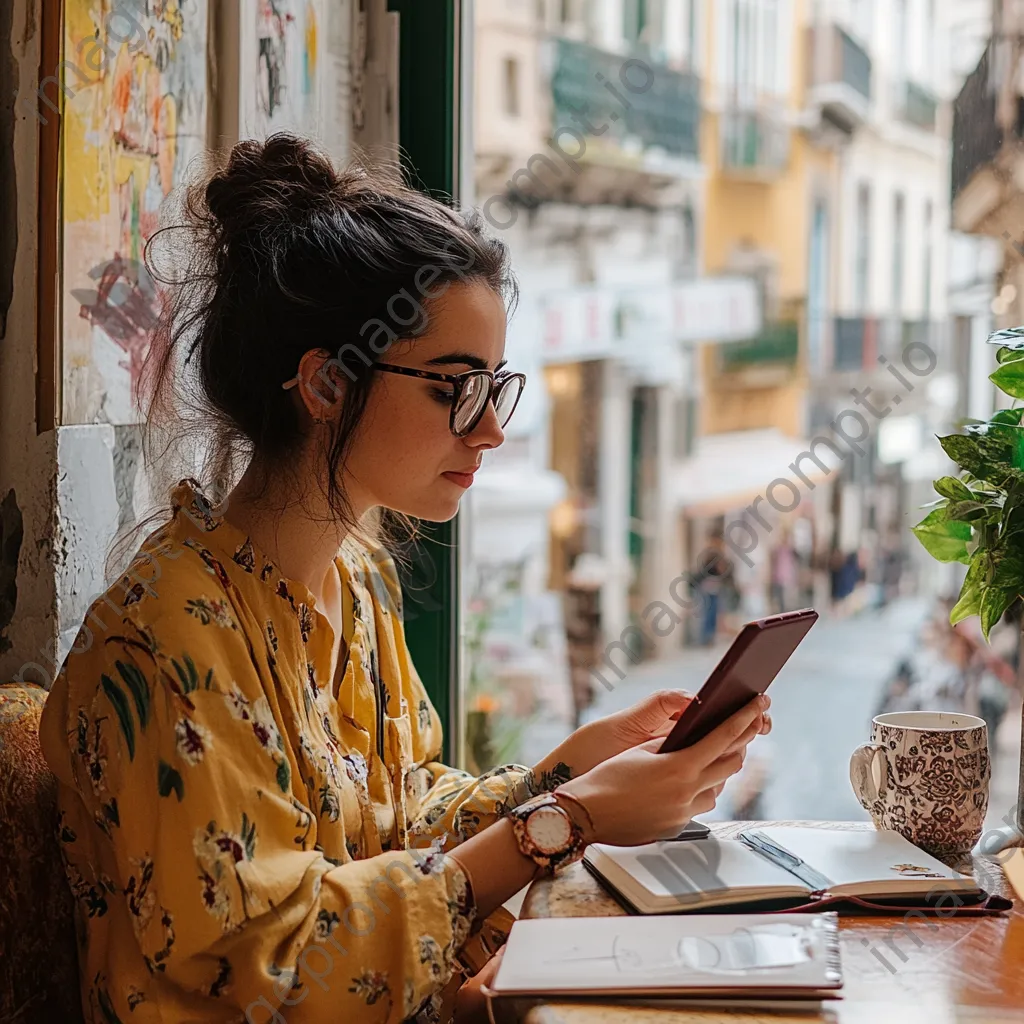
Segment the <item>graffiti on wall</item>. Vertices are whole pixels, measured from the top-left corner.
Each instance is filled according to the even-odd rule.
[[[242,135],[260,137],[278,129],[290,129],[316,136],[322,120],[320,60],[320,37],[325,11],[324,0],[259,0],[252,6],[253,16],[242,25],[242,58],[240,64],[242,92]]]
[[[142,264],[145,242],[159,226],[161,202],[184,178],[191,161],[203,152],[206,137],[208,0],[67,0],[65,12],[65,53],[92,54],[79,65],[84,80],[64,105],[62,178],[63,228],[63,423],[131,423],[137,418],[134,402],[152,327],[159,307],[158,291]]]

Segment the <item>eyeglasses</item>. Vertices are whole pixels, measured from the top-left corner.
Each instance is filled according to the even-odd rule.
[[[496,374],[490,370],[476,369],[458,374],[444,374],[378,362],[371,365],[377,370],[450,384],[454,387],[451,397],[450,431],[457,437],[465,437],[477,427],[486,410],[488,402],[492,400],[500,428],[508,424],[517,406],[525,385],[525,374],[504,372]]]
[[[525,374],[504,372],[496,374],[490,370],[476,369],[458,374],[444,374],[375,361],[371,366],[378,370],[452,385],[450,423],[450,430],[456,437],[465,437],[477,427],[485,412],[489,400],[492,400],[500,427],[507,425],[517,406],[525,385]],[[287,390],[298,385],[300,377],[294,377],[281,386]]]

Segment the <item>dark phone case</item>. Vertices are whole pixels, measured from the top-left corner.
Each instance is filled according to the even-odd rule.
[[[691,820],[679,833],[667,841],[684,841],[702,839],[707,838],[710,834],[710,828],[706,825],[696,820]]]
[[[659,753],[675,751],[693,745],[755,697],[766,690],[817,619],[819,614],[810,608],[763,618],[746,624],[693,700],[683,713],[659,749]]]

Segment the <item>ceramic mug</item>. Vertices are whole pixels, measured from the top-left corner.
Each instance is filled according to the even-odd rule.
[[[981,836],[988,805],[991,770],[986,723],[976,716],[942,712],[893,712],[874,717],[870,742],[858,748],[851,757],[850,776],[855,794],[872,817],[877,828],[895,830],[923,850],[939,858],[959,858],[969,853]]]

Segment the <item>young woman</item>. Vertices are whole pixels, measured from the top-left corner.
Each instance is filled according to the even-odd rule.
[[[170,519],[145,540],[123,579],[94,604],[46,702],[41,741],[60,786],[61,840],[78,911],[83,1002],[89,1021],[296,1022],[435,1020],[452,1005],[440,997],[460,985],[456,955],[473,929],[539,872],[578,857],[587,841],[635,844],[676,832],[694,813],[709,810],[753,736],[770,728],[764,704],[752,704],[696,747],[663,756],[655,750],[688,698],[679,691],[660,692],[633,707],[582,727],[535,766],[504,765],[477,778],[439,763],[442,730],[404,642],[401,598],[392,563],[380,544],[382,511],[434,521],[451,519],[485,452],[498,446],[524,380],[505,366],[506,300],[513,289],[505,246],[483,236],[476,222],[394,182],[355,171],[340,174],[302,139],[278,136],[236,146],[226,166],[189,195],[187,222],[192,273],[176,285],[148,375],[151,423],[171,447],[211,423],[205,487],[186,479],[173,490]],[[459,997],[457,1013],[471,1019],[479,976]],[[169,418],[183,405],[194,413],[176,435]],[[226,496],[214,488],[237,465],[243,470]]]

